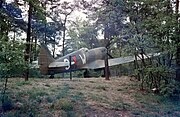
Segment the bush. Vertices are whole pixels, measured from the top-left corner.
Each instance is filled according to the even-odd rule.
[[[6,111],[13,109],[13,104],[11,99],[6,95],[3,97],[2,97],[1,101],[2,99],[2,108],[5,112]]]
[[[58,110],[61,109],[65,111],[72,111],[73,109],[73,102],[72,104],[71,100],[63,98],[61,99],[60,99],[53,104],[52,106],[53,108]]]
[[[34,68],[30,68],[29,71],[29,76],[32,77],[38,78],[42,78],[42,76],[39,70],[39,69]]]
[[[175,81],[174,80],[170,82],[171,83],[165,84],[165,83],[161,85],[160,90],[160,94],[161,94],[166,97],[170,97],[171,98],[172,97],[179,98],[180,94],[180,88],[179,84]]]

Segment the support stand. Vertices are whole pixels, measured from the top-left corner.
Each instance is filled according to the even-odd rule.
[[[69,56],[70,68],[70,80],[72,80],[72,76],[71,67],[72,65],[71,56]]]
[[[110,80],[109,77],[109,73],[110,73],[108,61],[108,56],[106,54],[105,58],[104,63],[105,61],[105,80]]]

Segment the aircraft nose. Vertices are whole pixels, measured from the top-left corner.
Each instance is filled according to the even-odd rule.
[[[101,52],[103,53],[107,53],[107,49],[104,47],[102,47]]]
[[[102,58],[104,58],[105,57],[107,53],[107,49],[104,47],[101,48]]]

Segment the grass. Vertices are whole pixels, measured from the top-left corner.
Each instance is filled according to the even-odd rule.
[[[132,106],[127,103],[119,102],[114,102],[112,106],[113,106],[113,109],[117,110],[121,110],[125,111],[130,110],[131,107]]]
[[[72,101],[66,98],[61,98],[63,99],[60,99],[55,102],[54,103],[52,106],[52,108],[58,110],[71,111],[73,110],[73,103],[71,102]]]
[[[119,78],[111,78],[110,81],[107,81],[102,78],[94,78],[80,79],[82,78],[75,79],[75,78],[71,81],[68,79],[31,79],[27,82],[21,81],[24,79],[9,79],[7,93],[9,97],[8,100],[10,100],[13,107],[7,110],[3,115],[0,112],[0,116],[47,116],[51,117],[56,116],[68,117],[81,116],[101,116],[106,117],[125,116],[129,117],[154,116],[160,117],[161,116],[166,116],[164,117],[173,116],[178,117],[180,114],[180,104],[179,100],[175,101],[170,100],[164,97],[142,91],[139,90],[138,83],[136,80],[132,80],[128,77],[123,77]]]
[[[95,87],[97,89],[106,91],[108,88],[108,87],[103,85],[99,85]]]
[[[59,90],[57,95],[56,96],[57,99],[64,98],[68,96],[69,89],[70,89],[68,84],[64,84],[63,88]]]
[[[48,103],[52,103],[54,99],[52,96],[47,96],[46,99]]]
[[[91,95],[90,98],[94,101],[102,101],[102,97],[101,97],[97,95]]]
[[[83,93],[79,92],[78,92],[72,96],[72,100],[75,101],[83,101],[84,97]]]
[[[29,81],[23,81],[19,82],[16,82],[16,85],[19,86],[27,85],[31,85],[31,82]]]
[[[177,101],[174,101],[165,97],[149,93],[149,94],[140,93],[136,93],[135,95],[134,93],[134,98],[140,103],[143,108],[144,109],[140,112],[138,112],[136,109],[135,111],[142,114],[143,112],[143,116],[145,112],[148,116],[173,116],[177,115],[178,112],[179,114],[180,106],[180,102],[176,100]],[[146,111],[152,112],[148,114]],[[135,114],[137,113],[133,112],[131,113]]]
[[[49,94],[45,91],[40,89],[35,88],[26,92],[29,94],[29,100],[39,100],[40,98],[41,97],[46,96]]]

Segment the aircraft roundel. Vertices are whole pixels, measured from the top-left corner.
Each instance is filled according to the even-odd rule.
[[[76,56],[73,56],[72,58],[75,64],[77,63],[77,59]]]
[[[67,71],[70,67],[70,63],[68,59],[64,59],[64,62],[67,62],[69,65],[66,67],[65,68]]]

